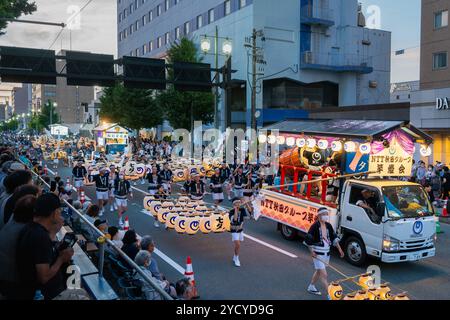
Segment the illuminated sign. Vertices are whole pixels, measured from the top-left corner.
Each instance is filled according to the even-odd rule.
[[[261,190],[262,200],[256,201],[255,202],[261,215],[272,220],[276,221],[300,230],[307,233],[311,226],[316,220],[318,209],[325,206],[296,198],[293,198],[283,194],[267,190]],[[330,223],[335,223],[337,209],[329,208],[330,212]]]
[[[57,125],[50,127],[51,133],[53,135],[67,136],[68,134],[68,127]]]
[[[408,153],[394,140],[388,148],[384,148],[379,152],[371,155],[369,161],[369,171],[376,172],[371,176],[410,176],[412,169],[413,155]]]
[[[436,109],[439,110],[448,110],[449,108],[449,100],[446,96],[446,98],[436,98]]]

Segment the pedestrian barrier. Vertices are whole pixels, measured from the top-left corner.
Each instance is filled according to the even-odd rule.
[[[99,242],[99,256],[98,269],[99,273],[98,278],[93,277],[89,280],[88,284],[97,284],[100,288],[105,282],[103,275],[104,264],[105,246],[107,245],[115,251],[117,255],[121,257],[128,265],[143,277],[143,279],[155,289],[155,291],[159,293],[163,299],[168,300],[173,300],[173,298],[166,292],[150,277],[125,253],[119,248],[109,239],[105,235],[104,233],[97,228],[78,210],[74,207],[67,200],[63,200],[66,206],[74,213],[95,233],[100,237],[104,237],[104,241]],[[50,186],[45,180],[32,170],[30,170],[33,175],[49,188]],[[83,191],[79,198],[81,202],[81,196],[85,196]],[[22,160],[21,162],[26,165]],[[91,287],[95,289],[93,285]]]

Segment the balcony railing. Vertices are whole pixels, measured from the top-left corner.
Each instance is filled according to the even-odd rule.
[[[309,5],[301,8],[301,23],[307,24],[333,26],[334,24],[334,12],[332,9],[321,7],[317,5]]]
[[[317,53],[309,51],[301,52],[301,69],[311,69],[328,71],[339,72],[371,73],[373,70],[371,57],[366,57],[356,54],[351,54]]]

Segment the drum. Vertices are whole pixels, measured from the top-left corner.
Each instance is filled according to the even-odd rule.
[[[282,153],[279,160],[280,165],[286,165],[298,167],[302,166],[302,162],[300,156],[300,148],[296,147],[287,150]]]

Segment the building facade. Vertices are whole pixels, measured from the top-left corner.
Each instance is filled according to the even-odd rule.
[[[307,117],[309,109],[336,106],[365,105],[389,102],[391,36],[389,32],[364,28],[364,18],[356,0],[207,0],[118,0],[118,56],[164,57],[168,48],[182,37],[188,37],[198,45],[205,36],[214,44],[215,34],[219,36],[218,51],[221,51],[223,41],[232,42],[232,68],[237,71],[232,78],[240,85],[233,89],[228,106],[232,126],[250,125],[251,88],[250,83],[252,66],[248,46],[253,30],[258,31],[257,44],[260,48],[257,69],[257,94],[256,103],[259,125],[292,117]],[[220,99],[221,128],[225,126],[227,117],[224,105],[224,99]],[[215,67],[215,55],[206,53],[203,60]],[[217,67],[224,66],[226,58],[220,54]]]
[[[405,82],[391,83],[390,98],[390,102],[393,103],[399,103],[410,102],[411,100],[411,95],[413,91],[418,91],[420,87],[420,81],[409,81]]]
[[[433,155],[428,159],[430,162],[439,161],[448,164],[450,163],[450,70],[448,64],[448,55],[450,51],[450,30],[448,24],[448,14],[450,7],[450,0],[422,0],[421,48],[420,85],[420,89],[411,93],[411,121],[417,127],[423,130],[432,136],[434,140],[433,149]]]

